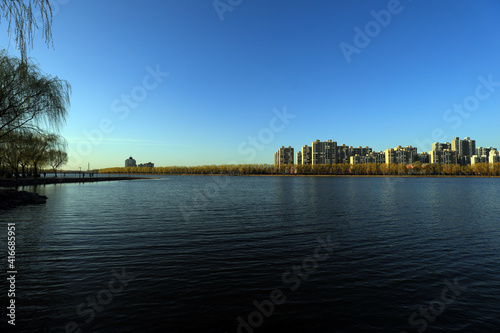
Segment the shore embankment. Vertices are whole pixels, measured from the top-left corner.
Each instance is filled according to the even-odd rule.
[[[99,182],[125,180],[147,179],[143,177],[91,177],[87,178],[65,177],[51,177],[49,178],[28,178],[10,179],[0,178],[0,187],[4,187],[4,189],[0,189],[0,210],[13,208],[21,205],[40,204],[46,203],[47,197],[31,192],[15,190],[17,188],[27,186],[34,186],[54,184],[77,183],[82,183]]]
[[[145,177],[124,177],[120,176],[116,177],[113,176],[109,177],[84,177],[86,178],[78,177],[64,177],[30,178],[24,178],[12,179],[0,178],[0,187],[17,187],[28,186],[41,185],[54,184],[77,183],[99,182],[108,181],[128,180],[141,179],[148,179]]]
[[[5,209],[13,208],[21,205],[38,204],[42,204],[46,202],[47,198],[46,196],[43,196],[36,193],[24,191],[19,191],[12,189],[5,189],[0,191],[0,210]]]

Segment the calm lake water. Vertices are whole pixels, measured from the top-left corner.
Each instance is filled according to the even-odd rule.
[[[17,239],[16,332],[191,332],[500,332],[500,179],[475,178],[236,177],[170,176],[158,179],[79,184],[48,185],[30,189],[50,197],[45,205],[20,207],[0,214],[3,277],[7,270],[6,250],[7,224],[15,222]],[[1,283],[2,317],[0,329],[7,328],[7,282]]]

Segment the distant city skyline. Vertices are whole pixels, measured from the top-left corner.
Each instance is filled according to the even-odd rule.
[[[53,0],[53,47],[47,48],[41,36],[35,36],[33,47],[27,52],[45,73],[67,80],[72,86],[71,106],[66,124],[59,133],[67,139],[69,163],[62,168],[76,170],[86,168],[89,162],[94,168],[121,166],[125,158],[131,155],[139,161],[154,161],[157,166],[270,163],[277,148],[283,146],[299,147],[316,138],[336,138],[355,147],[370,144],[374,151],[381,151],[396,144],[417,146],[419,152],[432,150],[432,143],[449,141],[453,136],[471,136],[478,142],[499,147],[498,125],[500,121],[500,43],[500,2],[492,0],[478,2],[464,1],[398,0],[378,1],[334,1],[320,0],[313,3],[280,1],[244,1],[226,11],[215,8],[212,1],[102,1],[71,1]],[[0,44],[10,55],[18,55],[14,41],[7,37],[6,27],[1,24]],[[283,118],[284,111],[291,117]]]
[[[431,150],[418,152],[418,148],[411,145],[404,146],[400,145],[389,147],[384,150],[376,151],[368,145],[355,147],[329,139],[322,141],[318,139],[312,142],[310,146],[304,145],[297,150],[291,146],[281,146],[274,154],[274,165],[296,165],[301,164],[306,165],[329,164],[412,164],[418,162],[425,164],[448,164],[471,165],[478,163],[495,163],[500,162],[500,153],[496,147],[488,146],[476,146],[476,141],[467,136],[463,139],[454,137],[448,142],[433,142]]]

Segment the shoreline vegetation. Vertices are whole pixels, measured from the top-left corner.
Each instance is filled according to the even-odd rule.
[[[227,165],[183,166],[155,167],[151,168],[147,167],[120,167],[100,169],[99,174],[158,175],[235,175],[241,176],[245,175],[278,176],[392,176],[405,176],[409,177],[416,176],[439,177],[443,176],[466,177],[500,177],[500,163],[489,164],[487,163],[478,163],[474,165],[466,165],[464,166],[452,164],[424,164],[418,163],[404,165],[400,164],[343,164],[313,165],[287,165],[277,166],[265,164]]]
[[[477,164],[473,166],[445,165],[390,165],[382,164],[378,165],[372,164],[354,165],[346,164],[306,166],[284,166],[278,167],[271,165],[217,165],[186,167],[157,167],[153,168],[139,167],[123,167],[100,169],[97,177],[58,177],[16,178],[0,178],[0,210],[3,210],[29,204],[44,204],[48,198],[35,193],[15,190],[20,187],[56,184],[81,183],[100,182],[126,180],[147,179],[152,179],[143,175],[188,175],[211,176],[239,176],[314,177],[464,177],[500,177],[500,163],[493,164]],[[118,174],[119,176],[108,176],[111,174]]]

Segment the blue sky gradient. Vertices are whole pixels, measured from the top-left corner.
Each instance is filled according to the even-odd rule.
[[[369,146],[378,151],[399,145],[411,145],[428,152],[433,141],[450,141],[454,136],[475,138],[477,146],[500,147],[499,125],[500,119],[500,4],[497,0],[471,1],[392,0],[388,1],[246,1],[156,0],[137,1],[53,0],[53,48],[47,48],[39,33],[29,54],[45,73],[68,80],[72,86],[72,103],[67,123],[60,133],[69,141],[69,169],[122,166],[130,154],[139,162],[154,162],[156,166],[243,163],[273,163],[273,154],[282,145],[293,147],[297,150],[317,139],[332,139],[340,144]],[[12,39],[8,40],[5,23],[0,24],[0,45],[12,55],[19,54]],[[341,44],[357,51],[346,56]]]

